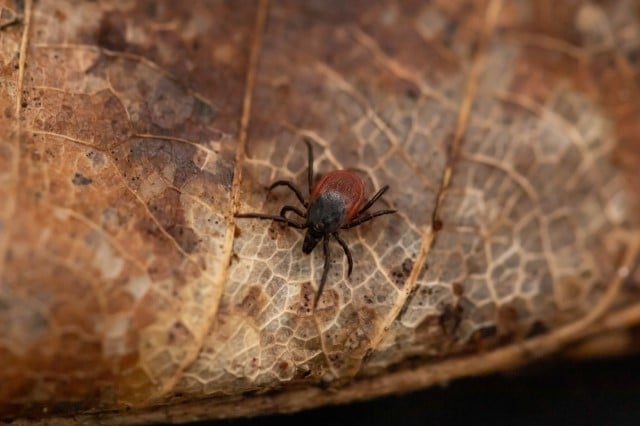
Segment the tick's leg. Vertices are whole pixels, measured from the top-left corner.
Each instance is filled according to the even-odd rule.
[[[323,272],[319,287],[315,297],[313,306],[314,310],[316,309],[318,302],[326,282],[328,276],[329,268],[330,257],[328,243],[329,239],[326,235],[323,240],[323,251],[325,259]]]
[[[389,188],[389,187],[390,186],[386,185],[380,189],[359,211],[356,216],[360,215],[370,208]]]
[[[249,218],[266,219],[285,223],[289,226],[294,227],[300,229],[305,229],[308,225],[297,223],[285,217],[278,215],[273,215],[258,213],[239,213],[234,216],[237,218]]]
[[[342,229],[348,229],[359,225],[381,215],[392,214],[396,212],[396,210],[380,210],[382,211],[377,211],[373,213],[369,213],[359,217],[357,217],[348,224],[342,226]]]
[[[308,206],[308,205],[303,196],[301,192],[292,182],[284,180],[279,180],[270,185],[268,191],[270,191],[279,186],[286,186],[292,190],[295,194],[299,201],[306,207]]]
[[[337,232],[335,232],[332,234],[336,240],[341,246],[347,258],[348,262],[348,276],[350,276],[353,268],[353,261],[352,256],[348,247],[345,241],[341,238]]]
[[[312,145],[309,139],[305,137],[304,142],[306,143],[308,150],[308,184],[309,196],[311,193],[313,184],[314,166],[314,159],[313,154]]]
[[[296,207],[288,205],[286,205],[281,209],[280,214],[280,216],[285,217],[287,212],[291,211],[293,212],[302,218],[306,218],[306,217],[305,213]]]

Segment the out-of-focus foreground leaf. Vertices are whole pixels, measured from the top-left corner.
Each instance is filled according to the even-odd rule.
[[[117,423],[180,420],[294,410],[414,389],[460,377],[515,367],[552,353],[609,354],[637,350],[640,318],[640,275],[638,271],[640,176],[640,10],[633,0],[593,2],[511,1],[209,1],[2,1],[0,15],[0,378],[0,418],[56,418],[71,421]],[[320,250],[308,257],[301,253],[301,232],[264,221],[232,218],[235,211],[277,212],[282,204],[296,200],[282,189],[267,197],[266,186],[279,177],[303,184],[306,170],[304,136],[313,141],[319,172],[348,167],[362,176],[370,193],[384,184],[392,186],[382,203],[400,211],[343,234],[354,254],[355,270],[349,279],[339,245],[332,246],[333,265],[326,289],[315,312],[311,305],[323,262]]]

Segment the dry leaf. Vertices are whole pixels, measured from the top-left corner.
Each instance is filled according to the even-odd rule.
[[[632,331],[640,321],[639,222],[640,166],[640,11],[632,0],[598,2],[502,1],[306,1],[206,2],[2,0],[0,18],[0,129],[0,364],[0,417],[114,423],[173,421],[294,410],[415,389],[459,377],[512,368],[562,350],[583,355],[637,350]],[[391,186],[382,203],[400,212],[342,234],[354,253],[355,270],[349,279],[339,245],[332,246],[333,262],[329,282],[315,312],[311,303],[322,269],[321,249],[305,257],[301,232],[265,221],[232,218],[236,211],[276,212],[295,198],[284,190],[267,197],[266,187],[277,178],[305,184],[305,137],[313,141],[319,173],[347,167],[364,178],[369,194],[386,183]]]

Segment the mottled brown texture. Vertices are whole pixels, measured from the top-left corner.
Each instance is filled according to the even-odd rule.
[[[592,2],[512,1],[235,1],[0,1],[0,366],[0,419],[54,418],[64,422],[126,423],[175,421],[289,411],[407,391],[461,377],[517,367],[556,352],[581,357],[638,350],[640,321],[640,7],[632,0]],[[317,173],[346,168],[362,177],[367,195],[387,183],[392,188],[379,204],[400,211],[344,233],[356,261],[350,278],[339,245],[332,244],[334,262],[322,299],[314,312],[313,299],[322,268],[322,253],[301,254],[302,232],[265,221],[233,220],[235,211],[276,212],[283,202],[296,202],[286,191],[266,195],[265,188],[277,178],[306,184],[305,136],[314,143]]]

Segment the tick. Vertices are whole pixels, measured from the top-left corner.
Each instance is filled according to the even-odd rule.
[[[305,139],[308,150],[308,177],[309,199],[306,200],[299,188],[291,181],[279,180],[271,184],[268,191],[280,186],[285,186],[292,190],[304,208],[303,210],[291,205],[284,205],[278,215],[259,213],[236,213],[235,218],[249,218],[266,219],[284,223],[291,227],[307,230],[302,247],[303,253],[310,254],[318,244],[322,240],[324,259],[324,267],[322,277],[313,304],[315,310],[328,276],[330,261],[329,243],[330,237],[334,238],[342,248],[348,262],[348,273],[350,277],[353,267],[353,261],[351,253],[346,243],[339,235],[339,230],[353,228],[379,216],[395,213],[397,211],[388,209],[371,212],[367,212],[389,188],[387,184],[379,190],[369,200],[365,202],[365,192],[363,180],[351,171],[343,170],[335,170],[324,175],[314,184],[313,150],[310,141]],[[286,214],[290,212],[305,220],[301,223],[291,220]]]

